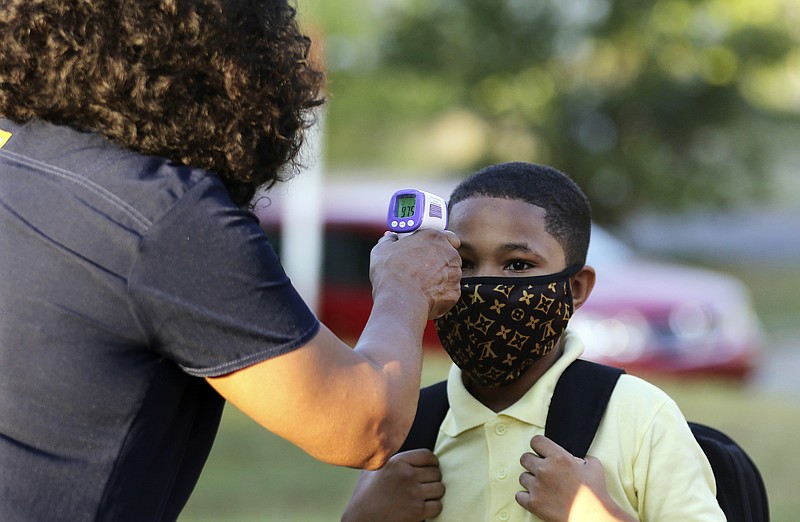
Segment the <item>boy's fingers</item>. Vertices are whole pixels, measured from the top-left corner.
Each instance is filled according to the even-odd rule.
[[[538,467],[542,462],[543,458],[533,453],[527,452],[522,455],[520,459],[520,463],[525,470],[532,475],[536,475]],[[522,474],[524,477],[525,473]]]
[[[445,486],[440,482],[432,482],[430,483],[424,483],[420,485],[421,490],[424,498],[430,500],[436,500],[441,499],[445,492]]]
[[[441,483],[442,475],[440,469],[436,466],[426,466],[422,467],[415,467],[415,476],[417,481],[422,484],[429,483]]]
[[[530,445],[534,452],[544,458],[563,452],[564,453],[568,453],[565,449],[552,440],[542,435],[536,435],[531,440]]]
[[[442,502],[437,499],[435,500],[426,500],[424,507],[424,519],[428,519],[437,517],[442,512],[443,508]]]
[[[438,467],[438,459],[432,451],[423,448],[421,449],[415,449],[396,454],[392,459],[395,460],[399,460],[413,466],[417,467],[434,466]]]

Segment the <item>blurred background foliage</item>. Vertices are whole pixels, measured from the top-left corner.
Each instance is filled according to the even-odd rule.
[[[661,0],[646,2],[625,0],[375,0],[367,2],[317,0],[299,3],[300,14],[322,44],[329,76],[324,159],[334,172],[377,165],[432,175],[461,174],[496,161],[523,160],[551,164],[571,174],[588,193],[598,222],[613,224],[643,208],[669,210],[696,207],[732,207],[746,201],[769,200],[775,190],[772,181],[778,137],[795,129],[800,121],[800,3],[793,0]]]

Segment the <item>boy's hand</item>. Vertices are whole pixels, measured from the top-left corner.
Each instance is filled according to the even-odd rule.
[[[351,498],[342,517],[342,522],[372,522],[378,520],[385,522],[419,522],[425,519],[437,516],[442,510],[441,498],[445,492],[437,457],[430,450],[418,449],[399,453],[393,456],[381,470],[362,472]]]
[[[575,457],[547,437],[537,435],[531,439],[531,447],[535,453],[524,453],[519,461],[527,471],[520,475],[520,483],[526,490],[516,493],[516,500],[523,507],[543,520],[551,522],[582,521],[627,521],[636,520],[622,510],[609,496],[606,488],[603,467],[599,460],[593,457],[583,459]]]

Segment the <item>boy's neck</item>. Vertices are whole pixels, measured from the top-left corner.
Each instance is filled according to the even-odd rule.
[[[465,378],[464,384],[469,393],[485,406],[496,413],[501,412],[519,400],[541,377],[558,359],[563,354],[563,348],[560,341],[555,349],[535,363],[528,369],[514,382],[507,385],[495,387],[486,387]]]

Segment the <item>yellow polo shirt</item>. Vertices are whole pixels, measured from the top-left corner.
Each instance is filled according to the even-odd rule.
[[[685,419],[674,401],[658,388],[634,376],[623,375],[616,386],[589,452],[603,463],[607,488],[613,500],[629,513],[643,521],[674,522],[701,521],[726,521],[717,503],[714,477],[708,461],[692,435]],[[443,512],[434,520],[460,522],[471,521],[535,521],[540,520],[515,502],[515,493],[523,489],[517,480],[524,470],[518,461],[523,452],[530,451],[530,440],[534,435],[543,434],[549,405],[557,381],[564,369],[583,353],[583,342],[573,333],[567,332],[562,356],[519,401],[498,414],[481,404],[464,387],[459,369],[453,364],[448,375],[447,391],[451,407],[441,426],[434,451],[438,456],[446,490],[443,500]]]

